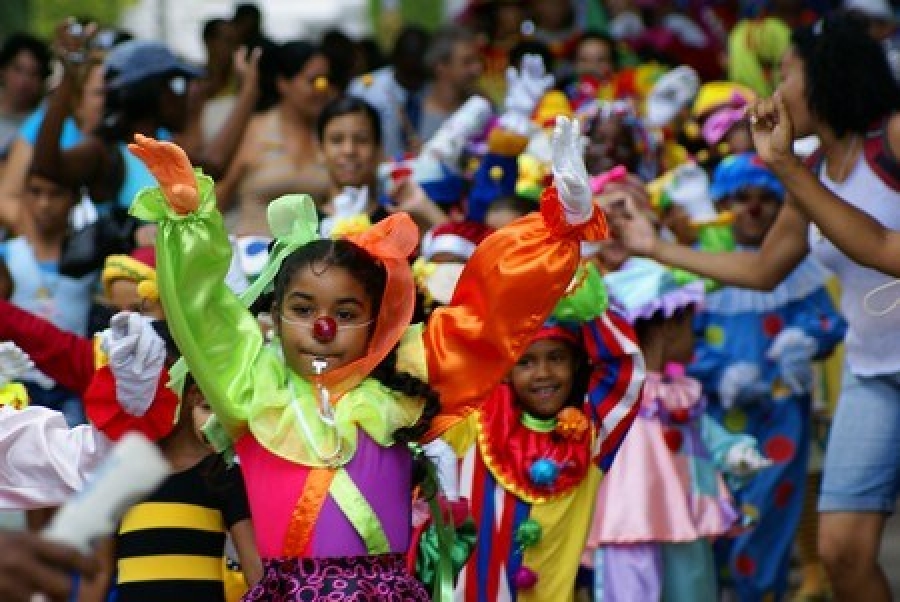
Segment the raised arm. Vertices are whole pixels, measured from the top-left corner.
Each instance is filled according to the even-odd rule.
[[[12,341],[30,356],[36,367],[65,388],[82,395],[91,383],[96,366],[94,341],[62,330],[51,323],[10,303],[4,299],[0,299],[0,341]]]
[[[759,101],[750,109],[754,142],[761,157],[779,178],[789,192],[795,206],[818,227],[822,235],[854,261],[865,266],[896,277],[900,277],[900,233],[885,227],[871,216],[850,204],[824,186],[793,152],[792,146],[793,130],[789,115],[780,95],[776,94],[773,98]],[[900,116],[895,116],[888,121],[889,150],[900,149]]]
[[[173,144],[138,136],[129,149],[145,162],[160,184],[159,188],[145,189],[136,200],[131,212],[137,217],[158,223],[156,251],[159,292],[166,311],[168,327],[192,374],[222,423],[234,438],[241,433],[246,422],[246,409],[257,389],[266,389],[259,381],[273,374],[272,370],[264,368],[258,363],[268,357],[272,366],[279,364],[275,358],[263,353],[264,340],[256,320],[224,283],[231,261],[231,247],[216,205],[211,178],[194,172],[183,150]]]
[[[699,251],[681,244],[660,239],[653,225],[632,200],[608,200],[607,204],[613,229],[631,253],[652,258],[664,264],[683,269],[726,285],[763,290],[771,290],[787,276],[802,260],[808,253],[807,234],[808,222],[800,212],[789,204],[783,206],[775,222],[758,251],[712,252]]]
[[[427,323],[424,336],[430,384],[441,394],[442,414],[434,422],[431,434],[442,432],[465,414],[499,383],[531,341],[532,336],[542,325],[571,282],[579,261],[581,239],[600,240],[607,235],[603,213],[592,205],[588,178],[578,148],[578,123],[563,120],[555,133],[556,156],[554,162],[555,186],[544,190],[540,213],[533,213],[496,232],[483,241],[465,267],[450,306],[436,310]]]
[[[106,160],[102,144],[93,137],[88,137],[79,144],[69,149],[63,150],[60,145],[60,136],[65,118],[68,116],[75,100],[75,66],[63,59],[63,76],[58,86],[51,95],[44,118],[35,144],[32,165],[35,170],[53,180],[72,186],[83,184],[89,185],[97,180]],[[64,57],[83,51],[84,46],[87,42],[87,34],[75,36],[70,32],[67,24],[63,24],[56,31],[56,46]]]

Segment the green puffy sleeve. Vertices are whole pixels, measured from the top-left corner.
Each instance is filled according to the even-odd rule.
[[[271,390],[277,381],[284,378],[284,368],[265,343],[256,319],[224,282],[231,260],[232,248],[225,231],[222,217],[216,208],[213,180],[197,171],[197,178],[200,201],[197,211],[184,215],[176,214],[166,202],[160,188],[146,188],[139,193],[131,211],[136,217],[157,223],[156,257],[158,286],[169,329],[192,375],[228,433],[235,439],[246,429],[248,407],[252,406],[254,391]],[[261,381],[269,381],[266,388]]]

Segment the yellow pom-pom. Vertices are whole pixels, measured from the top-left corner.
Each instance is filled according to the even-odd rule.
[[[368,74],[363,75],[361,79],[362,84],[367,87],[371,87],[373,85],[374,81],[374,76],[370,73],[366,73]]]
[[[0,388],[0,406],[9,406],[17,410],[21,410],[25,408],[29,405],[29,399],[26,388],[20,383],[8,383]]]
[[[328,78],[324,76],[320,76],[315,78],[313,85],[316,90],[321,92],[327,90],[329,83]]]
[[[684,126],[683,131],[686,137],[692,140],[698,139],[700,137],[701,131],[699,124],[695,121],[692,120],[687,122]]]
[[[471,157],[468,161],[468,168],[469,172],[473,173],[478,170],[479,166],[480,166],[480,162],[479,158],[475,157]]]
[[[709,151],[705,149],[701,149],[696,153],[695,157],[698,162],[702,163],[708,161],[710,157]]]
[[[350,217],[337,219],[332,230],[331,237],[335,239],[354,234],[359,234],[369,229],[372,225],[368,216],[364,214],[360,214]]]
[[[499,127],[492,129],[488,137],[488,147],[490,151],[501,156],[512,157],[517,156],[523,152],[527,146],[530,140],[526,137]]]
[[[159,293],[156,281],[151,279],[141,280],[138,284],[137,290],[138,296],[145,300],[154,302],[159,300]]]
[[[489,171],[489,175],[492,180],[497,181],[501,180],[504,175],[504,171],[502,167],[498,166],[493,166]]]
[[[731,151],[730,146],[727,142],[720,142],[716,147],[716,151],[718,155],[723,156],[729,155]]]

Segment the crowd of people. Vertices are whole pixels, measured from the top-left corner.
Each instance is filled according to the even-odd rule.
[[[877,554],[900,491],[900,361],[890,325],[900,326],[896,284],[900,233],[900,22],[888,0],[727,2],[474,0],[435,32],[406,24],[388,49],[331,30],[320,39],[270,40],[259,7],[248,3],[202,27],[206,66],[186,62],[161,43],[87,21],[67,20],[48,43],[23,33],[8,37],[0,50],[0,451],[0,510],[25,512],[27,531],[0,531],[0,600],[295,602],[300,600],[645,601],[891,600],[890,586]],[[117,517],[114,531],[86,552],[40,536],[57,509],[93,482],[117,441],[134,431],[156,443],[174,471],[161,488]]]

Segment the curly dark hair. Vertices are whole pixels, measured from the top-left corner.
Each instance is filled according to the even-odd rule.
[[[373,301],[373,315],[377,316],[385,289],[387,276],[384,267],[366,251],[350,241],[339,239],[319,239],[301,247],[286,258],[275,278],[274,299],[276,305],[280,305],[294,274],[299,270],[319,262],[342,268],[362,284],[363,288]],[[402,395],[424,399],[425,406],[421,417],[415,425],[398,429],[392,436],[399,443],[409,443],[422,437],[429,429],[433,419],[441,410],[439,394],[427,382],[409,373],[397,371],[396,346],[373,371],[371,376],[388,388]]]
[[[805,93],[810,111],[829,126],[839,138],[849,133],[864,134],[878,121],[900,108],[900,91],[889,66],[883,49],[868,33],[865,20],[850,13],[837,13],[821,20],[814,25],[797,29],[793,33],[792,46],[803,62],[806,86]]]

